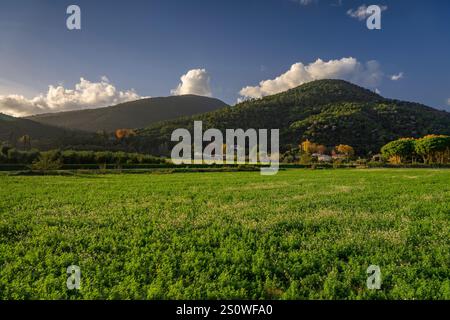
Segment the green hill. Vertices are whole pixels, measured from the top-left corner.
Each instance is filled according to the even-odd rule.
[[[307,139],[331,147],[341,144],[348,144],[353,146],[358,154],[363,155],[378,152],[385,143],[400,137],[418,137],[428,134],[450,134],[450,113],[434,109],[420,104],[388,99],[368,90],[342,80],[320,80],[305,84],[282,93],[255,100],[246,101],[233,107],[227,107],[200,115],[157,123],[138,131],[138,137],[133,141],[135,149],[154,153],[167,154],[171,147],[168,143],[172,131],[177,128],[185,128],[192,129],[194,120],[202,120],[204,129],[217,128],[223,130],[227,128],[268,128],[280,128],[280,145],[282,152],[297,145],[301,141]]]
[[[17,118],[0,113],[0,140],[13,140],[17,137],[18,138],[24,135],[29,135],[37,139],[44,139],[63,135],[66,131],[60,128],[50,126],[42,124],[26,119]]]
[[[0,113],[0,141],[8,142],[13,145],[17,145],[20,137],[27,135],[31,138],[31,146],[37,148],[46,149],[59,147],[63,147],[69,145],[86,144],[93,141],[94,135],[79,131],[65,129],[39,123],[32,120],[17,118]]]
[[[217,99],[192,95],[184,95],[182,96],[176,96],[144,99],[125,103],[109,107],[66,112],[45,114],[28,117],[28,119],[45,124],[67,128],[93,132],[102,131],[112,132],[117,129],[126,128],[142,128],[159,121],[208,112],[224,107],[225,103]]]

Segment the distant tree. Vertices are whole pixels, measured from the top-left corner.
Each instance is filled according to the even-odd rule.
[[[24,149],[30,149],[31,147],[31,139],[29,135],[26,134],[24,135],[23,136],[19,138],[19,143],[21,143]]]
[[[2,143],[4,144],[1,144],[0,149],[0,153],[4,154],[6,156],[8,155],[8,151],[12,148],[6,143]]]
[[[354,156],[355,152],[352,146],[341,144],[337,146],[336,147],[335,149],[338,154],[344,155],[347,160]]]
[[[327,147],[323,145],[317,145],[316,149],[317,153],[322,154],[322,155],[327,153]]]
[[[92,164],[96,163],[95,156],[95,152],[91,151],[79,151],[81,152],[77,152],[77,158],[79,159],[79,163],[82,164]]]
[[[382,147],[381,152],[384,158],[395,164],[400,164],[408,160],[413,158],[415,150],[416,140],[412,138],[403,138],[391,142]]]
[[[34,161],[39,157],[39,152],[36,150],[22,151],[15,148],[7,148],[7,153],[0,152],[2,156],[3,160],[1,160],[5,163],[16,164],[30,164]]]
[[[304,165],[308,165],[312,163],[313,162],[313,158],[312,158],[311,154],[307,153],[303,153],[300,157],[299,163]]]
[[[415,152],[423,158],[424,163],[429,164],[433,163],[437,163],[442,164],[450,161],[450,137],[443,135],[429,135],[417,140],[415,146]]]
[[[317,152],[317,145],[314,143],[308,140],[304,141],[299,145],[299,147],[303,154],[304,153],[308,154],[312,154],[316,152]]]
[[[121,165],[125,163],[126,163],[127,158],[127,154],[124,152],[120,151],[118,152],[114,152],[113,155],[113,160],[116,164],[117,165]]]
[[[119,129],[115,131],[115,135],[117,139],[118,140],[122,140],[122,139],[134,136],[136,136],[136,132],[134,130],[130,129]]]
[[[113,162],[114,154],[111,152],[104,151],[100,152],[96,152],[95,155],[95,162],[98,164],[104,164],[111,163]]]
[[[33,170],[45,171],[52,170],[57,170],[61,168],[62,164],[61,157],[61,153],[58,151],[48,151],[46,152],[42,152],[37,160],[33,162],[32,166],[31,166]]]
[[[103,130],[98,130],[96,133],[96,135],[102,139],[107,140],[109,137],[109,135],[107,131]]]
[[[80,164],[78,154],[76,151],[70,150],[66,150],[62,152],[62,162],[65,164]]]

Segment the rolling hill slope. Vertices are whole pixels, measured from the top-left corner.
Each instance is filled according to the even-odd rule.
[[[49,138],[63,135],[66,131],[60,128],[50,126],[42,124],[26,119],[16,118],[11,116],[5,115],[0,113],[0,140],[11,140],[15,138],[18,138],[26,134],[31,136],[37,139]]]
[[[305,84],[285,92],[255,100],[246,101],[233,107],[229,107],[203,114],[154,124],[139,131],[134,143],[136,149],[149,152],[167,154],[170,149],[170,133],[177,128],[187,128],[192,130],[194,120],[202,120],[204,129],[217,128],[223,130],[227,128],[268,128],[280,128],[280,147],[282,151],[297,146],[300,141],[307,139],[331,147],[341,144],[348,144],[353,146],[358,154],[363,155],[377,153],[384,144],[400,137],[418,137],[428,134],[450,134],[450,113],[434,109],[420,104],[388,99],[368,90],[342,80],[320,80]]]
[[[212,111],[226,106],[225,103],[217,99],[192,95],[186,95],[182,96],[176,96],[144,99],[120,104],[115,106],[107,107],[103,108],[45,114],[28,117],[26,118],[40,123],[72,129],[94,132],[102,130],[110,132],[123,128],[138,128],[145,127],[156,122],[169,119],[174,119],[181,116],[188,116]]]
[[[66,145],[83,144],[93,141],[93,134],[74,130],[69,130],[53,126],[43,124],[27,119],[17,118],[0,113],[0,141],[4,141],[13,145],[17,144],[20,137],[27,135],[31,138],[31,146],[43,149],[62,147]]]

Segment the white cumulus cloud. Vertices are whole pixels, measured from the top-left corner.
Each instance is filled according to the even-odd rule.
[[[61,85],[56,86],[50,85],[46,94],[40,94],[30,99],[23,96],[14,94],[6,95],[0,95],[0,112],[14,116],[25,116],[46,113],[85,109],[103,107],[140,99],[141,97],[133,90],[120,91],[109,81],[107,77],[103,76],[100,82],[92,82],[80,77],[80,82],[76,84],[74,89],[68,89]]]
[[[362,5],[356,9],[349,9],[346,14],[353,18],[357,19],[361,21],[366,19],[366,18],[370,16],[370,13],[367,12],[367,8],[369,8],[365,5]],[[386,6],[380,6],[380,8],[382,12],[387,10],[389,8]]]
[[[274,79],[265,80],[260,82],[258,86],[248,86],[241,89],[240,94],[244,98],[257,98],[282,92],[308,82],[323,79],[340,79],[349,81],[366,87],[375,88],[380,82],[383,76],[379,63],[376,61],[370,61],[364,64],[351,57],[335,60],[324,61],[318,58],[316,61],[306,65],[301,62],[293,64],[289,70]]]
[[[392,75],[390,78],[392,81],[397,81],[403,78],[404,74],[405,73],[401,72],[400,73]]]
[[[205,69],[192,69],[185,74],[180,77],[181,81],[176,89],[171,90],[171,95],[180,95],[191,94],[211,97],[212,93],[210,87],[210,77]]]

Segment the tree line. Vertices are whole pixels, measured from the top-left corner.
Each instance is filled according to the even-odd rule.
[[[391,142],[382,147],[381,151],[383,158],[393,164],[412,163],[422,162],[425,164],[445,164],[450,163],[450,136],[442,135],[428,135],[418,139],[412,138],[402,138]]]
[[[0,146],[0,164],[25,164],[29,165],[39,163],[39,161],[44,161],[70,165],[75,164],[155,164],[164,163],[164,159],[145,154],[135,153],[128,153],[120,151],[116,152],[106,151],[89,151],[61,150],[40,151],[36,150],[22,151],[4,144]]]
[[[388,162],[392,164],[415,164],[422,163],[427,165],[438,164],[450,164],[450,135],[427,135],[421,138],[402,138],[389,142],[381,148],[381,154],[373,156],[372,159],[363,159],[359,158],[358,161],[369,162]],[[317,144],[308,140],[300,142],[298,148],[292,149],[282,155],[282,161],[293,163],[298,162],[301,164],[310,164],[316,162],[347,162],[355,160],[355,151],[353,147],[349,145],[341,144],[331,148],[321,144]]]
[[[45,167],[57,167],[65,164],[70,165],[85,165],[89,164],[110,165],[135,164],[158,164],[165,163],[165,159],[142,153],[131,153],[120,151],[89,151],[61,150],[39,151],[34,149],[25,151],[0,143],[0,164],[41,165]],[[422,163],[427,165],[438,164],[450,164],[450,136],[444,135],[428,135],[421,138],[403,138],[392,141],[383,146],[380,154],[376,161],[387,162],[394,164],[409,164]],[[349,162],[355,159],[355,150],[351,145],[340,144],[332,148],[306,140],[300,143],[297,148],[293,148],[281,155],[281,161],[287,163],[310,164],[316,162]],[[359,160],[370,161],[370,159],[357,159]]]
[[[287,163],[293,163],[297,162],[301,164],[310,164],[316,162],[347,162],[353,159],[355,155],[355,151],[353,147],[349,145],[344,144],[340,144],[336,146],[331,148],[324,145],[315,143],[307,139],[307,140],[300,142],[297,148],[292,149],[288,151],[281,155],[281,161]]]

